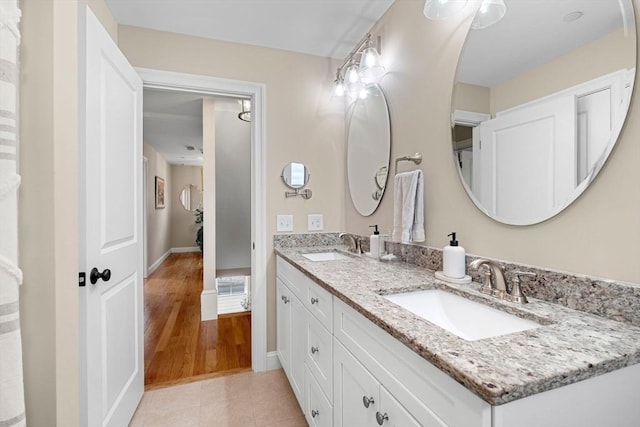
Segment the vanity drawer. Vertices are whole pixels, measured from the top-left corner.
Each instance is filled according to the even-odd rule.
[[[306,290],[306,296],[303,301],[305,305],[311,314],[331,333],[333,329],[333,299],[331,294],[327,291],[311,281],[310,280]]]
[[[313,374],[321,388],[330,401],[332,401],[333,390],[332,383],[333,377],[332,373],[333,359],[333,345],[332,336],[322,325],[319,321],[312,316],[307,316],[306,329],[306,340],[307,344],[305,362],[309,370]]]
[[[308,369],[306,369],[305,387],[306,387],[305,393],[306,399],[304,410],[308,424],[312,427],[331,427],[333,424],[333,409],[331,404],[322,391],[319,385],[314,377]]]
[[[307,286],[312,283],[310,279],[288,262],[279,256],[278,256],[276,261],[277,275],[287,286],[301,301],[305,301],[307,296]]]

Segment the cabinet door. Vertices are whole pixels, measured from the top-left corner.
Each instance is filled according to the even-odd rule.
[[[312,427],[331,427],[333,424],[333,416],[332,407],[314,377],[308,369],[306,369],[305,396],[306,401],[304,406],[303,406],[308,424]]]
[[[291,336],[290,303],[292,297],[291,293],[281,280],[278,277],[277,282],[277,354],[285,373],[289,374],[290,370]]]
[[[379,409],[376,415],[377,424],[387,427],[421,427],[421,424],[413,417],[409,413],[382,385],[380,388],[380,400]],[[434,420],[434,424],[427,424],[423,427],[430,427],[434,426],[441,427],[446,425]]]
[[[304,364],[307,346],[307,342],[305,329],[307,313],[305,308],[301,301],[292,294],[289,305],[290,313],[290,340],[289,377],[291,385],[301,407],[304,407],[304,390],[305,366]]]
[[[376,426],[376,413],[379,409],[378,403],[379,395],[379,383],[338,341],[334,339],[334,427],[355,427]]]

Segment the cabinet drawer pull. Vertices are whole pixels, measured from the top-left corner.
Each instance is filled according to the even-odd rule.
[[[312,418],[314,418],[319,415],[319,411],[316,410],[312,410],[311,412]]]
[[[283,300],[285,304],[286,304],[290,302],[290,299],[288,297],[284,296],[283,295]]]
[[[383,425],[385,421],[389,419],[387,413],[381,414],[380,412],[376,412],[376,419],[379,425]]]
[[[363,396],[362,400],[365,408],[369,408],[370,405],[375,403],[374,398],[372,397]]]
[[[318,298],[312,297],[311,300],[310,299],[312,305],[315,304],[319,302]]]
[[[314,354],[318,352],[319,350],[319,348],[317,347],[311,347],[311,353]]]

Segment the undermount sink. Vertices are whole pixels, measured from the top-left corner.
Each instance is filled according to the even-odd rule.
[[[432,323],[468,341],[473,341],[536,328],[542,325],[536,322],[518,317],[445,291],[435,289],[430,290],[388,295],[382,295],[388,300],[406,309]]]
[[[340,253],[333,251],[325,252],[310,253],[302,254],[302,256],[312,261],[323,261],[342,260],[349,259],[349,257]]]

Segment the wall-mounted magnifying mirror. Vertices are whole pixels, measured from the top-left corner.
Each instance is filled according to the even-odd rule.
[[[636,36],[634,12],[631,0],[607,1],[579,0],[505,0],[506,13],[503,19],[490,27],[469,31],[458,65],[452,105],[454,158],[467,193],[479,209],[497,221],[515,225],[527,225],[544,221],[559,213],[576,199],[596,177],[616,143],[626,117],[635,78],[636,54]]]
[[[281,177],[286,186],[294,190],[290,192],[285,192],[286,197],[301,196],[305,199],[309,199],[311,197],[312,193],[310,189],[306,189],[302,190],[308,183],[310,176],[309,170],[304,164],[297,162],[291,162],[284,167]]]
[[[182,189],[179,196],[180,203],[185,210],[193,212],[194,211],[201,206],[202,200],[202,196],[201,192],[196,185],[190,184],[186,184]]]
[[[296,189],[303,188],[308,182],[310,176],[308,168],[304,164],[295,162],[291,162],[285,166],[282,172],[282,178],[284,182],[289,188]]]
[[[347,166],[348,181],[351,198],[356,209],[362,216],[369,216],[373,214],[379,205],[385,190],[389,169],[391,138],[389,113],[385,96],[380,87],[374,84],[366,87],[366,97],[358,99],[353,106],[352,114],[349,123],[348,131]]]

